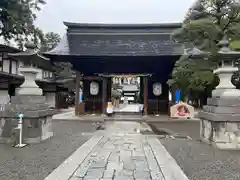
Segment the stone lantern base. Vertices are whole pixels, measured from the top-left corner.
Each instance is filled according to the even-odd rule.
[[[52,125],[52,115],[54,114],[54,110],[49,109],[49,105],[46,102],[46,98],[43,96],[39,96],[31,95],[27,96],[21,95],[11,97],[11,104],[5,106],[5,110],[0,112],[1,119],[0,122],[0,139],[5,142],[11,139],[12,134],[13,130],[17,127],[18,121],[17,115],[20,113],[24,113],[23,124],[23,143],[38,143],[53,136]]]
[[[204,105],[203,111],[198,114],[201,120],[200,129],[200,136],[203,141],[211,144],[221,149],[240,149],[240,99],[236,98],[237,99],[231,98],[212,98],[208,100],[206,107]]]

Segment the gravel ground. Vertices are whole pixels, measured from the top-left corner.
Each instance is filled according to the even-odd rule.
[[[82,135],[83,132],[94,132],[94,128],[91,123],[86,123],[74,121],[53,121],[53,125],[54,137],[39,144],[31,145],[21,149],[13,148],[8,145],[0,144],[0,180],[42,180],[64,161],[64,160],[90,138],[91,134]]]
[[[193,139],[197,140],[199,139],[200,127],[199,128],[200,124],[199,121],[180,121],[178,122],[167,122],[151,123],[153,125],[159,129],[161,129],[166,130],[170,132],[184,135],[189,136]]]
[[[191,180],[240,180],[240,151],[225,151],[214,148],[197,140],[199,137],[199,122],[178,122],[176,123],[155,123],[153,124],[159,128],[163,128],[178,133],[191,136],[194,140],[178,140],[164,139],[160,139],[161,143],[166,147],[168,151],[173,157],[189,178]]]

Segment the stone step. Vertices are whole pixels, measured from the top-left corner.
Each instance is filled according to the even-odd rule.
[[[142,116],[142,112],[114,112],[114,116],[123,116],[127,115],[130,116],[128,115],[132,116],[130,115],[136,116],[134,115],[141,116]]]
[[[142,114],[131,114],[125,113],[127,114],[116,114],[112,116],[104,118],[106,119],[104,120],[107,120],[112,121],[110,120],[117,121],[138,121],[143,120],[143,118]]]

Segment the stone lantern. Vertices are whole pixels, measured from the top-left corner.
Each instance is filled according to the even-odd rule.
[[[36,68],[35,68],[37,65],[44,61],[48,61],[50,60],[45,57],[40,55],[36,50],[36,46],[32,44],[26,44],[25,47],[26,47],[26,51],[14,54],[9,54],[9,56],[23,62],[23,67],[19,67],[20,74],[21,73],[24,77],[24,82],[20,87],[16,89],[16,95],[39,95],[39,96],[43,95],[43,91],[42,90],[35,82],[37,74],[40,71]]]
[[[236,98],[240,97],[240,90],[236,89],[236,88],[232,83],[232,77],[234,72],[238,71],[238,69],[239,68],[235,67],[235,62],[240,56],[240,52],[230,50],[229,46],[229,42],[226,36],[219,42],[220,51],[219,49],[218,53],[218,57],[221,60],[219,66],[215,71],[214,69],[214,74],[216,74],[219,78],[219,84],[216,88],[212,93],[212,97],[225,98]]]
[[[52,127],[52,115],[54,114],[54,110],[50,109],[45,97],[41,88],[39,88],[35,81],[36,80],[36,76],[39,71],[35,67],[42,63],[46,64],[49,60],[39,54],[35,51],[35,46],[27,44],[26,47],[26,51],[13,54],[9,54],[9,56],[17,60],[21,61],[24,65],[20,68],[20,72],[24,77],[24,83],[18,88],[16,88],[16,95],[11,97],[11,104],[7,105],[1,115],[2,126],[0,126],[0,139],[4,139],[8,140],[11,136],[11,132],[18,127],[18,119],[16,118],[18,114],[24,114],[23,125],[22,133],[23,132],[22,140],[24,144],[32,143],[36,143],[49,138],[53,136]]]
[[[219,49],[218,53],[218,57],[221,61],[219,67],[213,72],[218,76],[220,81],[218,86],[212,92],[212,98],[207,99],[207,105],[203,107],[203,111],[199,112],[200,124],[200,136],[203,142],[206,142],[221,149],[240,149],[240,90],[236,89],[231,80],[234,72],[238,71],[238,68],[234,67],[235,60],[240,57],[240,52],[230,50],[229,46],[229,42],[226,36],[219,42],[220,51]]]

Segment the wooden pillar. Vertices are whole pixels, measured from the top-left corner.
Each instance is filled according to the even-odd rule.
[[[112,86],[112,79],[113,78],[109,77],[107,79],[107,102],[111,102],[111,98]]]
[[[102,115],[106,114],[106,107],[107,103],[106,105],[107,99],[107,78],[106,77],[102,77]]]
[[[80,72],[77,71],[76,74],[76,80],[75,87],[76,91],[75,96],[75,114],[76,116],[80,114],[78,112],[79,110],[79,99],[80,91],[79,93],[80,83],[80,79],[81,77]]]
[[[144,92],[144,115],[147,116],[148,114],[148,77],[146,76],[143,77]]]

